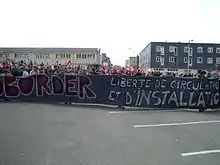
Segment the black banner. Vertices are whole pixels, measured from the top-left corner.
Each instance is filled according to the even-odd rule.
[[[219,108],[219,79],[205,79],[187,78],[165,77],[146,77],[124,76],[95,76],[73,75],[38,75],[26,77],[16,77],[6,76],[0,78],[0,97],[27,101],[50,102],[62,102],[69,101],[79,103],[112,104],[110,105],[121,105],[137,107],[162,108],[177,108],[181,107],[190,108],[197,108],[201,105],[208,108]]]

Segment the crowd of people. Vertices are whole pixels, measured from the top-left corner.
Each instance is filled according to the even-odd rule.
[[[39,74],[63,74],[65,73],[70,74],[74,74],[95,75],[120,75],[141,76],[164,76],[185,77],[196,77],[194,78],[205,77],[210,78],[214,76],[210,73],[206,73],[205,71],[200,71],[196,74],[184,74],[166,73],[158,72],[160,71],[145,72],[139,69],[134,69],[122,67],[118,68],[107,69],[107,71],[105,67],[93,68],[95,67],[87,67],[86,69],[80,66],[64,65],[58,64],[58,63],[53,65],[35,64],[31,61],[27,63],[23,61],[16,62],[12,61],[2,61],[4,62],[0,62],[0,75],[5,76],[3,75],[10,76],[25,76]]]
[[[38,64],[34,64],[30,61],[31,62],[27,63],[23,61],[16,62],[12,61],[5,61],[0,63],[0,73],[1,75],[14,76],[24,76],[40,74],[62,74],[66,73],[71,74],[87,74],[85,75],[92,74],[105,74],[101,72],[101,70],[98,71],[93,69],[87,70],[89,69],[85,69],[79,66],[75,66],[75,67],[68,65],[64,65],[58,64],[50,65]]]
[[[86,68],[79,65],[78,66],[68,65],[62,65],[57,63],[52,65],[39,64],[35,64],[31,61],[27,63],[23,61],[16,62],[12,61],[2,61],[4,62],[0,62],[0,75],[4,76],[25,76],[39,74],[63,74],[65,73],[70,74],[74,74],[95,75],[120,75],[118,74],[127,75],[139,75],[140,77],[144,73],[140,70],[129,70],[126,68],[120,68],[107,69],[106,71],[106,68],[102,66],[98,68],[93,66],[87,67]]]

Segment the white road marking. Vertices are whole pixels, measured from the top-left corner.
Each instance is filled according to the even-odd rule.
[[[215,120],[213,121],[204,121],[192,122],[178,123],[174,123],[160,124],[145,125],[135,125],[132,127],[137,128],[141,128],[154,127],[158,127],[171,126],[175,126],[188,125],[203,124],[219,123],[220,123],[220,120]]]
[[[124,114],[124,113],[144,112],[144,111],[110,111],[110,112],[108,112],[109,114]],[[145,111],[146,112],[146,111]]]
[[[193,152],[187,153],[183,153],[180,155],[185,156],[191,156],[205,154],[209,154],[216,153],[220,153],[220,150],[209,150],[205,151]]]
[[[146,110],[144,111],[110,111],[107,113],[112,114],[117,114],[132,113],[147,112],[178,112],[182,110]]]

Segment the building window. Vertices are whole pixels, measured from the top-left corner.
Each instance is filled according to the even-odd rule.
[[[187,53],[188,53],[188,51],[189,47],[184,47],[184,52]]]
[[[208,47],[207,53],[208,52],[209,53],[213,53],[213,48],[212,47]]]
[[[220,57],[216,58],[216,64],[220,64],[220,58],[218,58]]]
[[[47,59],[49,59],[49,54],[44,54],[44,58]]]
[[[220,53],[220,48],[216,48],[216,53]]]
[[[156,56],[156,62],[160,62],[160,56]]]
[[[56,58],[60,58],[60,54],[56,54]]]
[[[178,51],[177,47],[174,47],[174,55],[177,56],[178,55]]]
[[[50,55],[46,53],[43,53],[42,56],[42,58],[48,59]]]
[[[192,66],[192,58],[189,58],[189,66]]]
[[[160,52],[161,50],[161,46],[156,46],[156,52]]]
[[[202,62],[203,64],[203,60],[202,57],[197,57],[197,63],[201,64]]]
[[[197,52],[199,53],[203,53],[203,47],[197,47]]]
[[[168,69],[168,71],[178,71],[178,69]]]
[[[81,54],[77,54],[77,59],[81,59]]]
[[[190,48],[189,51],[189,56],[192,56],[193,52],[193,48]]]
[[[164,52],[164,47],[161,47],[161,55],[165,55],[164,54],[165,50]]]
[[[152,70],[157,71],[164,71],[164,69],[162,68],[155,68]]]
[[[207,58],[207,64],[213,64],[213,58]]]
[[[82,59],[86,59],[86,54],[82,54]]]
[[[160,61],[162,66],[164,65],[164,57],[160,57]]]
[[[61,58],[65,58],[65,54],[61,54],[61,56],[60,54]]]
[[[10,57],[9,56],[9,53],[5,52],[3,52],[3,56],[6,58]]]
[[[184,57],[184,63],[188,63],[188,57]]]
[[[170,52],[174,52],[175,48],[174,46],[169,46],[169,50]]]
[[[93,59],[95,59],[95,54],[93,54]]]
[[[175,58],[171,56],[170,58],[169,56],[169,62],[171,62],[171,63],[175,62]]]

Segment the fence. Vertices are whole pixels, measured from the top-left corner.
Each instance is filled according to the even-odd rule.
[[[26,101],[47,102],[64,102],[69,101],[77,103],[92,103],[97,104],[120,105],[136,107],[161,108],[197,108],[201,105],[210,108],[219,108],[219,79],[205,79],[187,78],[165,77],[146,77],[124,76],[97,76],[69,75],[65,74],[63,75],[37,75],[26,77],[16,77],[6,76],[0,78],[0,98],[6,98]]]

